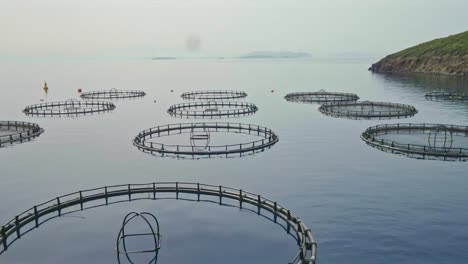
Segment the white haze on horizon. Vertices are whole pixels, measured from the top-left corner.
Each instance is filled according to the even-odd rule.
[[[301,51],[316,55],[339,54],[388,54],[422,42],[468,30],[468,0],[429,1],[425,0],[240,0],[67,0],[42,0],[14,1],[0,0],[0,30],[2,37],[0,44],[0,57],[55,57],[123,56],[132,57],[176,56],[233,56],[256,51]]]

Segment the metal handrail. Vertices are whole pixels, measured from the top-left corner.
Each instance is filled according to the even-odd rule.
[[[190,145],[179,145],[165,144],[153,142],[146,143],[147,137],[152,138],[153,134],[158,137],[170,135],[170,132],[175,130],[178,131],[197,128],[198,123],[189,123],[171,124],[152,128],[142,131],[134,138],[133,142],[135,146],[141,149],[162,153],[190,155],[215,155],[241,153],[263,149],[273,145],[279,141],[279,137],[269,128],[253,125],[238,123],[214,122],[207,123],[203,123],[203,128],[222,129],[229,131],[237,131],[238,133],[242,133],[242,131],[248,131],[249,133],[254,132],[258,135],[264,137],[264,139],[252,141],[253,142],[244,142],[237,144],[230,144],[215,146],[207,146],[207,149],[203,150],[199,150]]]
[[[198,196],[205,195],[219,197],[220,202],[224,199],[229,199],[238,201],[241,209],[244,203],[256,206],[259,212],[263,209],[273,214],[275,218],[279,217],[289,225],[295,232],[299,242],[299,254],[289,263],[308,264],[315,263],[317,254],[317,245],[313,237],[309,228],[296,216],[287,209],[276,202],[256,194],[246,191],[229,187],[206,184],[183,182],[153,182],[142,184],[127,184],[108,186],[80,191],[60,196],[35,206],[19,214],[5,224],[0,227],[0,245],[1,243],[6,251],[8,247],[8,238],[16,233],[17,238],[21,238],[21,228],[30,223],[35,222],[37,228],[40,218],[48,215],[57,213],[61,215],[62,210],[76,206],[80,206],[81,210],[86,203],[98,200],[105,199],[107,204],[109,198],[123,196],[128,196],[130,201],[133,194],[152,194],[155,198],[157,193],[176,193],[177,197],[180,193],[193,194]]]
[[[0,135],[0,145],[7,143],[11,143],[19,141],[28,140],[37,137],[45,131],[37,124],[28,122],[18,121],[0,121],[0,127],[4,126],[5,127],[9,128],[11,127],[16,128],[17,133],[14,133],[6,135]],[[18,130],[18,128],[22,128],[22,130]],[[29,128],[29,131],[24,129]]]
[[[256,105],[252,103],[242,102],[211,102],[210,101],[206,102],[182,103],[170,106],[167,112],[172,116],[176,116],[205,117],[228,116],[237,116],[244,115],[253,114],[259,109]],[[215,112],[211,112],[192,110],[184,110],[186,109],[190,109],[206,107],[235,107],[238,109],[221,109]]]
[[[73,109],[63,109],[54,110],[54,107],[70,106],[70,103],[66,101],[60,101],[62,102],[57,102],[43,103],[31,105],[28,106],[22,111],[27,115],[45,116],[50,115],[76,115],[92,113],[108,111],[114,110],[116,107],[113,103],[109,102],[101,101],[78,101],[73,103],[73,105],[92,107],[95,108]]]
[[[137,90],[117,90],[113,91],[112,89],[110,90],[95,91],[85,92],[80,95],[80,97],[84,99],[111,99],[130,98],[143,97],[147,94],[143,91]]]
[[[196,91],[184,92],[181,96],[182,98],[188,100],[204,100],[217,99],[221,100],[230,99],[238,99],[247,97],[247,93],[243,92],[244,91],[228,90],[198,90],[200,91]]]
[[[414,153],[419,154],[438,156],[461,157],[468,157],[468,148],[443,148],[434,146],[430,146],[418,144],[402,144],[391,140],[381,139],[376,139],[375,136],[382,132],[396,130],[419,130],[428,131],[442,124],[436,124],[422,123],[418,124],[408,123],[399,123],[397,124],[386,124],[373,126],[368,128],[362,133],[361,138],[369,144],[373,145],[377,145],[380,147]],[[452,132],[463,134],[468,137],[468,126],[450,125],[442,125],[449,129]]]

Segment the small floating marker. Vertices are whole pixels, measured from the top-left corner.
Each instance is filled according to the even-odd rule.
[[[47,94],[49,89],[47,84],[45,80],[43,89],[46,94]]]
[[[154,100],[154,104],[155,103],[158,101]]]
[[[82,89],[80,87],[78,90],[78,93],[82,93]]]
[[[271,93],[274,93],[274,90],[271,90]]]
[[[174,92],[174,90],[171,90],[171,92]]]

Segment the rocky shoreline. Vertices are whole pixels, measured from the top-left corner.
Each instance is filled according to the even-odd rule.
[[[417,73],[440,74],[453,75],[468,76],[468,55],[463,57],[430,57],[426,58],[410,57],[387,57],[376,63],[375,63],[368,69],[373,72],[386,73]]]

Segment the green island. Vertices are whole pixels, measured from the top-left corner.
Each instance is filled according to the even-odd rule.
[[[468,76],[468,31],[465,32],[434,40],[414,46],[396,53],[392,54],[373,64],[369,69],[371,72],[411,73],[423,73],[438,74],[457,75]]]

